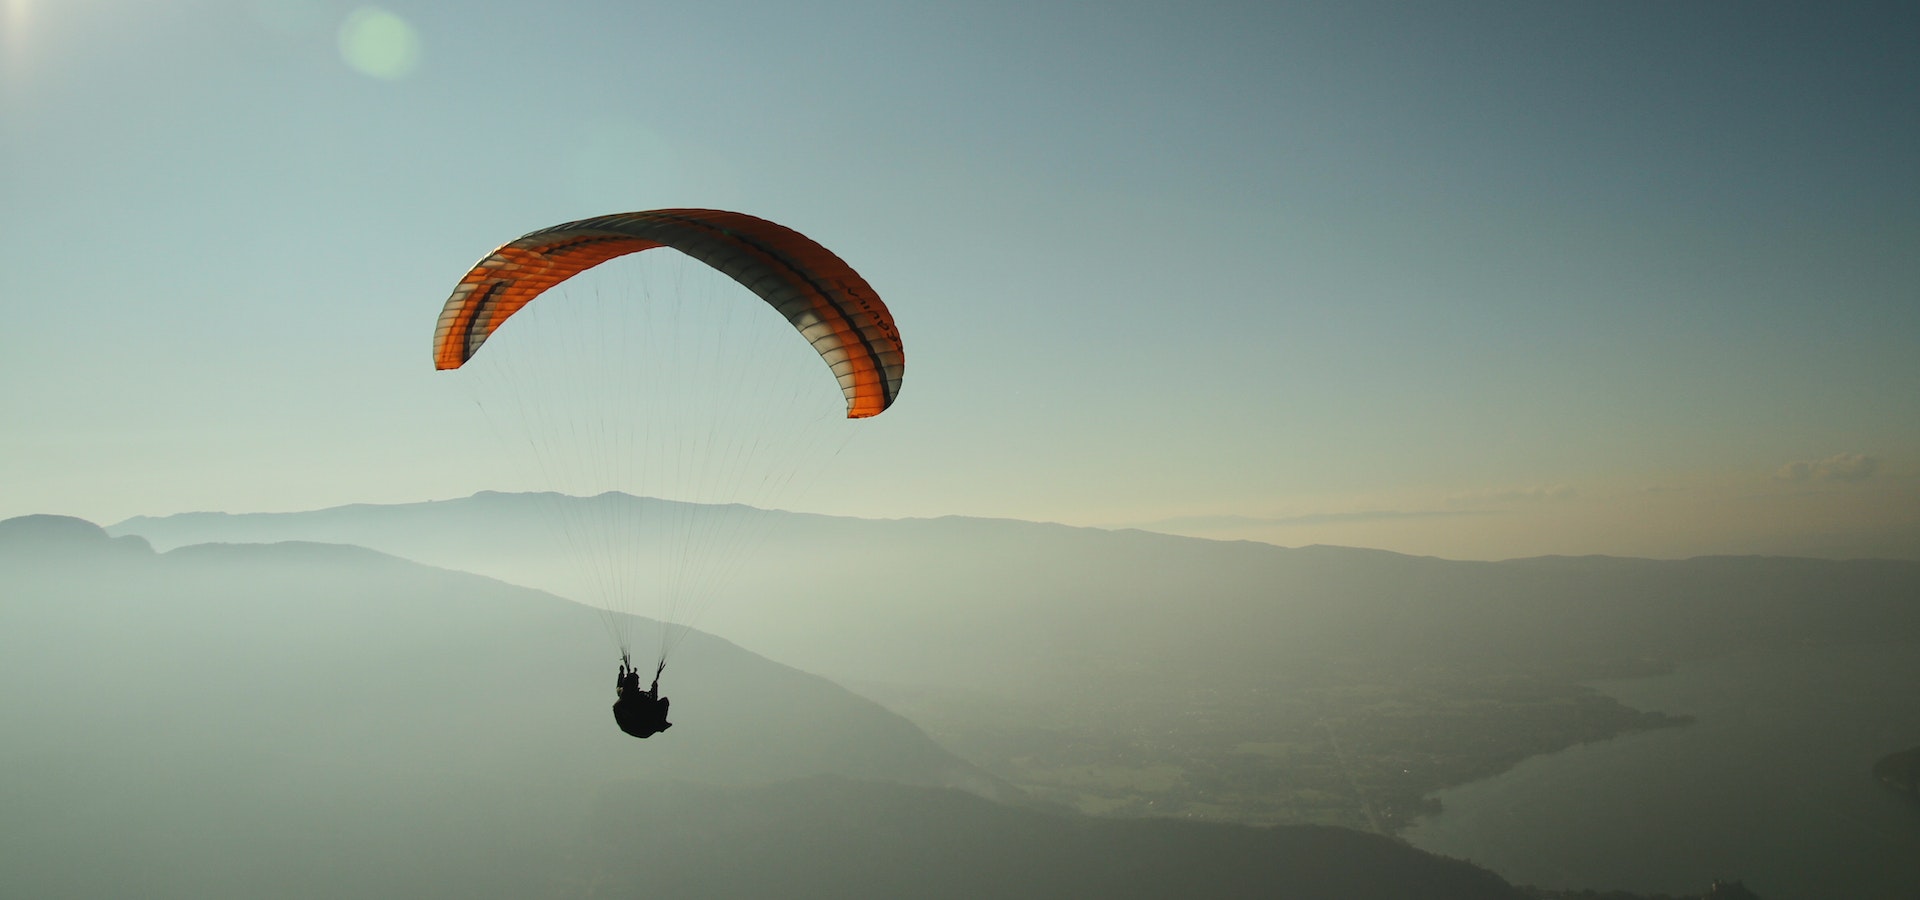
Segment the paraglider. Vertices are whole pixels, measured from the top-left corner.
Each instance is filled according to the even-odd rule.
[[[646,738],[670,728],[672,723],[667,720],[669,700],[658,695],[658,679],[664,668],[664,661],[658,663],[651,686],[645,692],[639,689],[639,671],[631,666],[630,658],[623,656],[617,684],[618,698],[612,708],[616,722],[622,731],[637,738]]]
[[[901,387],[905,357],[892,315],[873,288],[845,262],[812,239],[775,223],[733,211],[665,209],[593,217],[533,231],[494,250],[462,277],[445,303],[435,326],[433,356],[436,370],[462,369],[484,345],[540,295],[614,259],[654,249],[673,249],[740,284],[783,317],[811,347],[838,383],[845,405],[844,420],[872,418],[892,406]],[[672,513],[649,513],[655,521],[627,522],[577,516],[562,523],[570,541],[582,548],[583,563],[607,571],[595,575],[597,599],[619,643],[621,665],[613,710],[621,731],[642,739],[669,729],[667,698],[659,696],[659,681],[677,626],[683,638],[687,624],[672,615],[683,595],[713,593],[718,579],[710,574],[671,575],[654,590],[664,597],[661,652],[650,688],[640,690],[639,673],[631,662],[627,616],[617,615],[647,591],[631,569],[674,570],[695,557],[739,555],[743,543],[728,536],[742,529],[732,524],[715,527],[710,498],[683,498]],[[779,457],[783,436],[767,417],[753,421],[761,432],[722,446],[713,437],[719,430],[686,417],[686,411],[724,413],[732,398],[675,398],[675,405],[654,413],[645,403],[664,391],[660,383],[673,379],[644,376],[629,383],[593,387],[607,393],[595,419],[584,424],[556,422],[551,411],[575,402],[570,388],[519,398],[505,406],[524,415],[524,441],[540,456],[537,469],[548,475],[568,467],[547,446],[585,434],[586,449],[610,462],[589,461],[573,467],[597,477],[651,452],[669,460],[648,473],[694,467],[707,458],[717,461],[704,489],[722,497],[732,516],[753,508],[713,484],[787,482],[793,473],[743,475],[736,460],[753,453]],[[576,343],[609,344],[618,369],[626,358],[677,357],[678,344],[642,348],[622,345],[596,324],[589,342],[577,342],[554,359],[507,367],[509,386],[519,389],[542,373],[533,370],[579,364],[593,380],[601,370],[587,366],[572,355]],[[771,394],[759,368],[771,351],[751,350],[742,361],[710,363],[725,368],[695,383],[742,381],[735,398]],[[667,492],[645,480],[594,487],[597,490],[636,488],[639,496],[601,494],[602,507],[636,507]],[[614,295],[611,313],[624,317],[641,300],[678,299]],[[677,541],[674,549],[649,555],[631,549],[645,541]],[[685,354],[703,364],[728,355],[714,350]],[[675,446],[659,449],[674,432],[689,433]],[[724,320],[730,328],[738,301],[728,300]],[[726,334],[712,338],[721,351],[732,338]],[[476,397],[484,410],[496,399]],[[548,303],[574,303],[572,295]]]

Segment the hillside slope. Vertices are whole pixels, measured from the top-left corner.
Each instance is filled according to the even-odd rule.
[[[1281,886],[1296,898],[1399,898],[1420,884],[1423,896],[1507,900],[1516,894],[1494,875],[1380,838],[1331,829],[1292,830],[1097,821],[1002,804],[933,784],[1004,793],[994,781],[948,755],[907,722],[826,682],[696,634],[670,678],[677,728],[644,744],[619,734],[608,720],[610,666],[594,614],[557,598],[356,548],[325,544],[191,545],[158,555],[137,538],[115,538],[77,519],[38,518],[0,522],[0,702],[0,893],[7,896],[282,897],[379,896],[493,898],[641,893],[670,896],[1167,896]],[[921,786],[892,791],[875,778]]]

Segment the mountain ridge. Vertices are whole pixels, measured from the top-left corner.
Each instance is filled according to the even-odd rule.
[[[1772,556],[1705,556],[1676,560],[1607,556],[1538,556],[1499,561],[1465,561],[1327,545],[1288,548],[1262,543],[975,517],[869,519],[735,508],[729,513],[762,517],[767,539],[738,562],[732,585],[717,592],[706,626],[803,668],[860,681],[949,682],[978,676],[968,662],[939,649],[968,642],[985,668],[1032,681],[1031,655],[1048,651],[1006,629],[1061,635],[1076,627],[1132,653],[1205,662],[1222,648],[1265,642],[1284,654],[1371,653],[1370,638],[1443,659],[1493,649],[1594,657],[1596,677],[1618,668],[1622,647],[1638,644],[1627,656],[1675,659],[1720,642],[1715,632],[1746,642],[1805,639],[1809,599],[1826,580],[1838,586],[1820,633],[1853,639],[1869,635],[1873,609],[1920,629],[1902,589],[1920,584],[1920,563],[1902,560],[1836,560]],[[211,540],[315,539],[368,546],[431,565],[484,574],[569,597],[582,585],[539,507],[556,503],[629,503],[642,515],[664,501],[610,493],[591,498],[489,492],[462,499],[395,505],[361,504],[306,513],[216,514],[129,520],[109,527],[109,533],[143,536],[158,547]],[[886,634],[909,654],[847,637],[853,632]],[[1485,620],[1486,627],[1440,628],[1446,616]],[[910,591],[917,600],[909,609],[891,601],[895,589]],[[999,650],[1010,638],[1022,648]]]
[[[469,653],[486,660],[525,659],[527,663],[477,669],[476,692],[504,697],[578,697],[589,691],[611,705],[612,651],[586,650],[601,629],[595,613],[563,598],[460,570],[433,567],[366,547],[324,542],[200,543],[128,555],[125,542],[70,516],[0,521],[0,557],[17,560],[4,571],[9,589],[1,606],[15,663],[41,681],[80,658],[145,659],[139,667],[189,671],[214,663],[257,679],[289,673],[312,684],[302,690],[321,693],[366,681],[357,670],[326,670],[325,659],[354,658],[433,683],[444,683],[443,671],[464,669],[448,653]],[[905,720],[823,678],[759,657],[725,639],[696,632],[667,682],[682,716],[698,719],[716,689],[747,710],[720,729],[727,737],[703,738],[700,727],[677,730],[672,741],[645,745],[699,771],[700,756],[738,756],[741,747],[763,747],[773,755],[751,765],[771,773],[811,774],[810,766],[839,771],[849,764],[831,755],[777,761],[783,745],[776,730],[748,740],[756,717],[779,722],[791,711],[754,697],[778,697],[804,704],[858,734],[899,734],[901,759],[884,763],[874,756],[850,771],[969,786],[1011,796],[1011,791],[943,750]],[[92,615],[90,649],[28,640],[37,631],[81,640],[80,617]],[[605,709],[565,725],[566,730],[614,731]],[[289,670],[265,662],[267,649],[301,664]],[[462,715],[480,716],[484,705],[475,694],[456,693],[471,709]],[[51,541],[65,546],[66,553],[30,553]],[[97,676],[75,674],[74,683],[100,685]],[[643,636],[660,626],[643,620],[635,625]],[[916,753],[931,767],[913,775]],[[740,678],[778,681],[750,688]],[[527,707],[573,707],[543,701]],[[598,657],[603,664],[574,665]],[[543,712],[548,728],[559,723]]]
[[[1656,560],[1602,556],[1460,561],[1343,547],[1293,547],[966,517],[883,521],[769,513],[764,542],[737,562],[735,584],[718,594],[701,626],[755,652],[828,677],[907,715],[963,757],[1032,792],[1089,811],[1147,815],[1177,810],[1258,823],[1307,821],[1391,830],[1428,810],[1431,791],[1497,774],[1526,758],[1640,729],[1683,726],[1685,718],[1630,709],[1589,686],[1598,679],[1651,675],[1718,654],[1920,640],[1920,563],[1898,560],[1849,561],[1761,556]],[[222,533],[145,522],[140,531],[157,543],[209,537],[330,537],[569,595],[570,564],[543,519],[448,502],[400,515],[373,509],[317,525],[294,514],[268,522],[209,519]],[[1083,747],[1111,747],[1099,775],[1086,771]]]
[[[678,729],[642,743],[618,734],[607,720],[611,671],[589,661],[593,616],[575,603],[466,572],[437,569],[363,547],[318,542],[200,543],[126,556],[119,540],[80,520],[4,522],[0,538],[0,681],[34,688],[0,694],[0,830],[0,893],[28,896],[594,896],[610,885],[722,896],[752,885],[787,896],[962,896],[986,886],[1008,895],[1049,896],[1028,874],[1067,871],[1114,887],[1109,896],[1163,896],[1166,884],[1250,884],[1277,877],[1313,887],[1293,896],[1353,899],[1400,897],[1395,879],[1440,877],[1459,900],[1509,900],[1519,895],[1494,874],[1383,838],[1331,829],[1288,833],[1181,823],[1098,823],[1024,801],[996,778],[954,758],[908,721],[827,682],[698,633],[669,675]],[[76,553],[19,555],[53,535]],[[929,789],[902,792],[873,787],[889,779]],[[647,778],[680,784],[663,795]]]

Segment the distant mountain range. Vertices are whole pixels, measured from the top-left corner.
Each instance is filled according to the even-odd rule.
[[[351,546],[301,542],[187,545],[157,554],[145,541],[64,517],[34,516],[0,522],[0,795],[0,896],[282,897],[777,896],[791,897],[1150,896],[1269,893],[1301,898],[1515,900],[1520,894],[1491,873],[1380,837],[1326,828],[1265,829],[1172,822],[1101,822],[983,799],[950,786],[1017,802],[1019,795],[938,747],[910,723],[828,683],[696,632],[666,683],[678,727],[643,744],[616,732],[609,713],[613,664],[593,612],[552,596]]]
[[[768,537],[737,563],[738,574],[699,624],[775,659],[851,682],[936,685],[963,683],[1027,692],[1108,682],[1184,678],[1243,679],[1284,667],[1352,659],[1550,661],[1563,671],[1585,665],[1596,675],[1664,660],[1806,642],[1920,638],[1920,561],[1713,557],[1676,561],[1588,557],[1465,562],[1334,547],[1297,548],[1002,520],[955,518],[876,521],[731,507],[696,514],[754,517]],[[459,500],[272,514],[198,513],[126,520],[109,529],[167,546],[210,541],[324,540],[366,546],[404,557],[572,595],[582,585],[551,523],[554,507],[625,504],[636,519],[665,519],[673,503],[614,494],[588,498],[483,493]]]
[[[1432,809],[1432,792],[1497,774],[1527,758],[1635,730],[1685,725],[1685,718],[1628,708],[1585,685],[1595,679],[1660,673],[1685,660],[1822,645],[1920,641],[1920,562],[1747,557],[1664,560],[1569,556],[1471,563],[1339,547],[1294,548],[1017,521],[962,518],[867,520],[731,507],[696,507],[611,493],[594,497],[484,493],[458,500],[274,514],[201,513],[121,522],[109,530],[165,546],[205,541],[325,540],[349,543],[572,596],[588,585],[554,519],[640,522],[618,553],[658,558],[656,525],[699,519],[758,530],[765,538],[732,557],[733,574],[697,625],[765,656],[827,677],[906,716],[948,748],[1034,796],[1092,813],[1194,816],[1259,824],[1305,822],[1392,831]]]
[[[359,547],[304,542],[192,545],[157,554],[137,537],[111,538],[96,525],[63,517],[34,515],[0,523],[0,683],[35,686],[19,696],[3,740],[13,744],[35,730],[35,714],[64,718],[88,710],[63,733],[63,741],[82,735],[109,756],[135,748],[142,757],[188,722],[209,755],[245,753],[300,760],[326,749],[378,754],[381,768],[413,766],[450,776],[501,775],[500,765],[567,771],[591,782],[645,774],[739,784],[834,772],[994,791],[993,781],[941,749],[909,722],[825,680],[763,659],[722,640],[695,632],[663,681],[678,728],[644,744],[617,732],[610,713],[617,657],[595,612],[566,600],[470,574],[433,568]],[[636,629],[651,640],[657,623],[636,622]],[[343,743],[348,737],[378,741],[365,746]]]

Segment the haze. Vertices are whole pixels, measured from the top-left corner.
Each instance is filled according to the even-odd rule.
[[[0,896],[1243,897],[1459,900],[1911,900],[1920,873],[1920,252],[1920,8],[1911,3],[869,2],[524,3],[313,0],[0,0],[0,684]],[[676,208],[734,210],[792,227],[847,261],[885,301],[905,346],[903,388],[881,415],[850,420],[823,354],[731,277],[665,248],[621,257],[543,293],[454,372],[428,353],[440,307],[474,261],[528,231],[608,213]],[[671,698],[674,728],[636,742],[608,722],[615,665],[628,652]]]
[[[452,280],[490,247],[539,226],[600,213],[681,205],[739,209],[792,225],[849,258],[894,306],[913,357],[902,404],[863,432],[805,499],[810,510],[875,517],[969,514],[1490,559],[1551,553],[1913,555],[1920,456],[1914,88],[1911,6],[1484,4],[1430,10],[1390,4],[977,4],[941,9],[878,4],[571,4],[529,16],[520,4],[354,6],[317,0],[196,0],[162,7],[119,0],[9,1],[6,11],[0,291],[10,318],[0,342],[0,515],[59,510],[101,522],[194,509],[279,510],[434,499],[509,488],[484,423],[426,362],[426,334]]]

